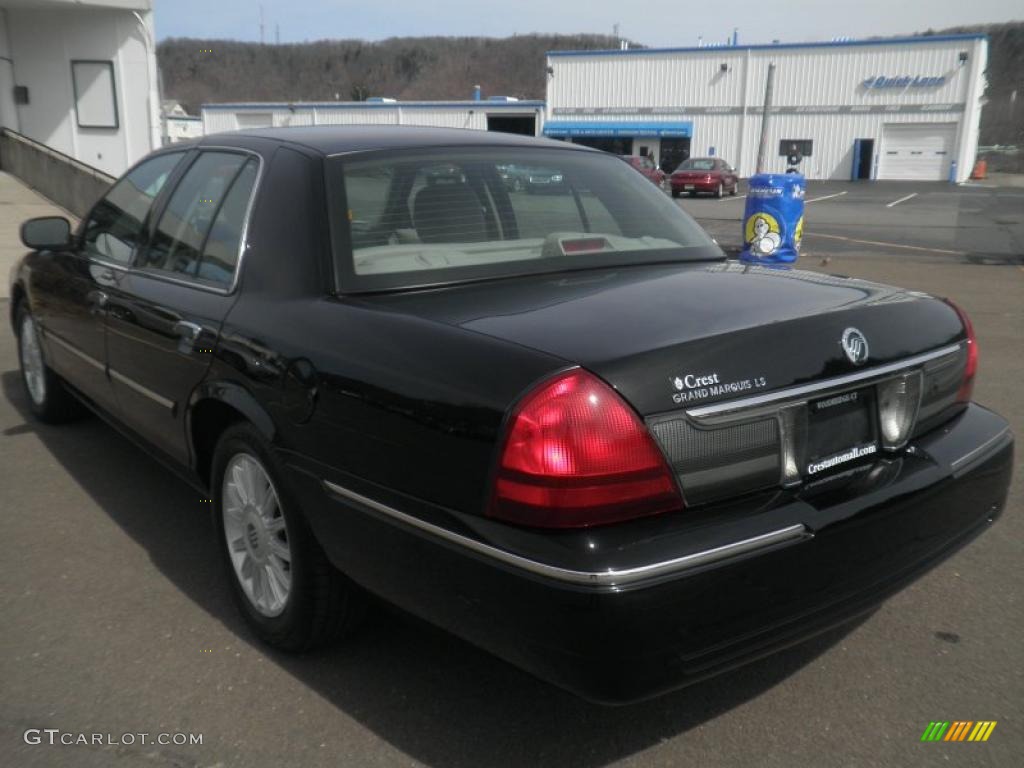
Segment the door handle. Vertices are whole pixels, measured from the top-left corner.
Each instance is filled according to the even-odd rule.
[[[178,321],[173,326],[175,333],[180,336],[185,340],[189,342],[194,342],[202,331],[202,327],[195,323],[188,321]]]

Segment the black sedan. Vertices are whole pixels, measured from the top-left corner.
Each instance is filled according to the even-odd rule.
[[[29,252],[12,271],[11,308],[28,403],[42,421],[61,422],[89,406],[211,498],[219,546],[238,606],[257,635],[281,649],[303,650],[354,630],[367,593],[383,598],[563,687],[604,703],[630,701],[680,686],[779,649],[867,611],[987,528],[1003,508],[1010,478],[1013,438],[1003,418],[970,401],[979,352],[969,319],[950,301],[861,280],[736,264],[665,195],[616,157],[563,143],[490,133],[402,128],[323,128],[226,133],[154,152],[118,181],[72,234],[65,219],[30,219],[21,230]],[[542,198],[510,193],[502,172],[512,165],[560,182]]]

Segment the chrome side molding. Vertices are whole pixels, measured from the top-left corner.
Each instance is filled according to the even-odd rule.
[[[155,392],[110,367],[109,371],[110,377],[123,384],[133,391],[149,399],[164,408],[169,410],[173,410],[175,406],[175,402]]]
[[[601,571],[578,571],[550,565],[503,550],[467,537],[408,514],[325,479],[320,482],[328,493],[346,501],[353,502],[441,539],[525,572],[570,584],[607,587],[620,587],[681,572],[759,550],[812,537],[803,524],[796,524],[757,536],[668,560],[632,568]]]
[[[105,372],[106,368],[102,362],[82,351],[77,347],[40,325],[40,330],[44,338],[55,343],[69,353],[98,370]]]

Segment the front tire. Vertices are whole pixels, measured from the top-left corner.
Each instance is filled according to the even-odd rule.
[[[722,183],[720,182],[717,187],[714,196],[718,199],[722,199],[724,192],[724,188]]]
[[[214,454],[211,481],[214,496],[213,513],[221,553],[235,601],[246,622],[264,642],[286,651],[302,651],[325,645],[352,632],[362,615],[363,597],[358,587],[332,566],[284,484],[283,474],[265,439],[247,422],[230,427],[221,437]]]
[[[40,339],[39,328],[27,305],[27,301],[22,301],[18,307],[16,315],[19,360],[22,385],[32,414],[43,423],[57,424],[70,421],[82,414],[82,407],[74,397],[68,393],[59,377],[47,366]]]

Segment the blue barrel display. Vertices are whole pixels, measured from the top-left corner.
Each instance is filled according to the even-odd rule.
[[[801,173],[758,174],[750,178],[743,223],[744,235],[744,246],[739,258],[745,262],[763,263],[791,263],[797,260],[803,234],[806,179]]]

